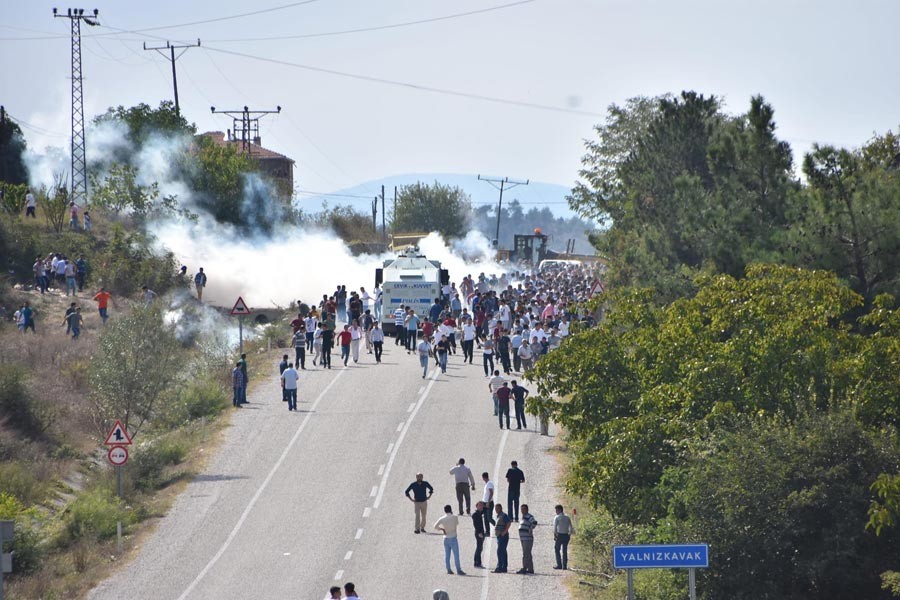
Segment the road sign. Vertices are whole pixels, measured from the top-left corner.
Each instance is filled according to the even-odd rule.
[[[230,313],[233,316],[237,316],[250,315],[252,312],[240,296],[235,303]]]
[[[126,447],[122,446],[112,446],[108,452],[108,461],[113,465],[118,467],[124,465],[128,459],[128,451]]]
[[[665,568],[705,568],[709,567],[708,544],[676,544],[672,545],[613,545],[613,568],[618,569]]]
[[[0,546],[4,542],[10,542],[15,540],[15,522],[12,520],[0,520]]]
[[[110,446],[131,445],[133,440],[129,437],[125,428],[119,420],[116,421],[113,427],[110,431],[104,443],[104,445]]]

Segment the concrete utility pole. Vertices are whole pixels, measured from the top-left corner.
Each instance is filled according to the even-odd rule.
[[[275,110],[249,110],[247,106],[243,106],[243,110],[218,110],[213,106],[210,111],[214,114],[225,114],[233,117],[233,126],[232,130],[236,139],[238,131],[241,131],[242,151],[246,154],[251,155],[251,151],[254,140],[259,144],[259,119],[268,114],[277,114],[281,112],[281,106],[277,106]]]
[[[381,196],[382,222],[382,235],[385,242],[387,241],[386,227],[385,212],[385,186],[381,184]]]
[[[85,133],[84,121],[82,73],[81,34],[81,21],[90,26],[99,26],[98,9],[93,9],[93,15],[85,15],[84,9],[68,9],[66,14],[58,14],[57,8],[52,8],[54,17],[69,19],[71,24],[71,94],[72,101],[71,128],[71,195],[70,200],[77,204],[86,205],[88,200]]]
[[[176,115],[180,116],[180,108],[177,83],[176,66],[176,61],[185,53],[187,49],[195,47],[200,47],[201,43],[199,37],[196,44],[180,45],[171,44],[168,40],[165,46],[148,47],[145,41],[142,48],[146,51],[157,51],[165,58],[171,62]],[[176,57],[175,50],[180,49],[181,51]],[[166,55],[165,50],[169,50],[169,56]]]
[[[501,179],[495,178],[484,178],[479,174],[477,178],[480,181],[485,181],[500,191],[497,212],[497,218],[495,236],[493,242],[494,248],[499,248],[500,219],[504,189],[510,189],[519,185],[528,185],[530,180],[520,181],[510,180],[507,176]]]

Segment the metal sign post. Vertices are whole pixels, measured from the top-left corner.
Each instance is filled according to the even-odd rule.
[[[121,503],[122,498],[122,466],[127,462],[129,454],[127,446],[132,444],[132,441],[121,421],[117,420],[107,436],[104,445],[109,446],[107,457],[109,462],[116,468],[116,481],[117,497]],[[122,549],[122,525],[121,521],[117,521],[117,550],[121,555]]]
[[[6,542],[13,542],[15,538],[14,520],[2,520],[0,523],[0,600],[4,599],[3,580],[4,573],[12,573],[12,558],[13,553],[4,553],[3,548]]]
[[[625,569],[627,577],[627,600],[634,600],[633,577],[633,569],[666,568],[686,568],[689,572],[689,591],[691,600],[696,600],[696,568],[709,568],[709,552],[707,544],[690,544],[652,545],[614,545],[612,549],[614,569]]]
[[[243,355],[243,317],[252,313],[247,305],[243,300],[242,297],[239,297],[230,312],[230,315],[235,316],[239,316],[239,353]]]

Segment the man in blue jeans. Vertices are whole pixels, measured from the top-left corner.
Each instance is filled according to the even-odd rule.
[[[511,521],[508,515],[503,512],[501,504],[495,504],[495,511],[496,515],[495,522],[495,533],[497,540],[497,566],[493,572],[496,573],[507,573],[508,561],[507,548],[509,541],[509,530],[511,525]]]
[[[434,529],[442,532],[445,552],[445,564],[448,574],[452,574],[450,559],[451,554],[453,554],[457,574],[461,575],[465,575],[461,568],[459,554],[459,547],[457,534],[458,524],[458,517],[454,515],[451,505],[444,505],[444,514],[434,525]]]
[[[287,368],[281,373],[281,381],[284,392],[287,397],[289,411],[297,411],[297,397],[299,374],[294,367],[294,364],[289,362]]]

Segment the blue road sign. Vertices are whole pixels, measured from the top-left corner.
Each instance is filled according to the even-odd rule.
[[[676,544],[672,545],[613,545],[613,568],[618,569],[661,568],[705,568],[709,566],[708,544]]]

